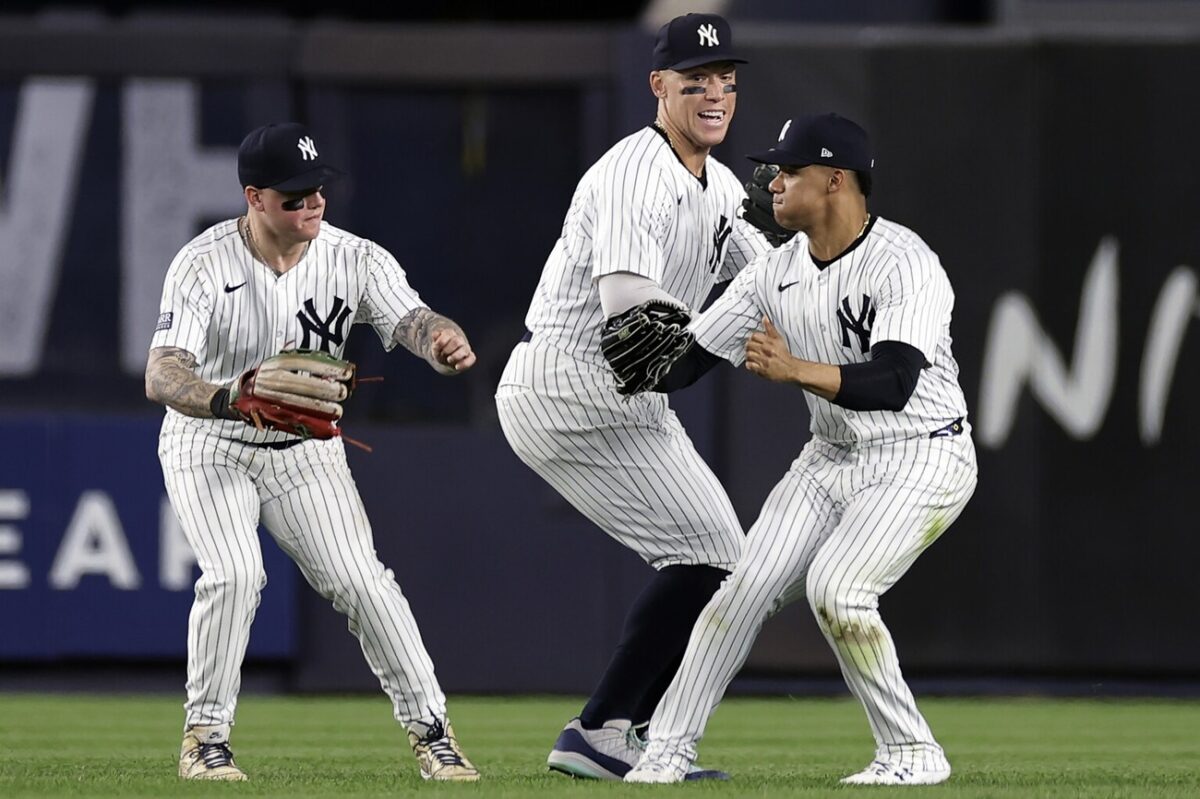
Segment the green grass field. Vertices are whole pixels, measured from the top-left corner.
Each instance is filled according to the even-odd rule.
[[[485,776],[476,786],[423,783],[384,697],[304,698],[243,696],[232,744],[251,781],[237,784],[181,783],[175,776],[181,721],[181,697],[0,695],[0,796],[366,796],[611,797],[684,792],[722,797],[903,795],[907,797],[1200,797],[1200,702],[926,699],[921,705],[948,752],[956,771],[948,784],[922,788],[845,788],[836,779],[867,764],[873,752],[862,710],[851,700],[735,699],[722,704],[701,747],[701,764],[731,771],[733,782],[651,786],[577,782],[545,771],[544,758],[561,724],[577,710],[580,702],[559,698],[451,698],[451,715],[463,746]]]

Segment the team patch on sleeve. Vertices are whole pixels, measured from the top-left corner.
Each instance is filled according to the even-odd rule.
[[[155,331],[157,332],[171,329],[173,322],[173,312],[164,312],[159,315]]]

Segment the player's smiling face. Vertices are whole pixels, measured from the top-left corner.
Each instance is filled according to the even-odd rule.
[[[666,116],[672,126],[698,149],[709,149],[721,143],[725,137],[736,106],[736,71],[733,63],[719,62],[685,69],[680,71],[664,70],[652,73],[652,87],[665,105]]]

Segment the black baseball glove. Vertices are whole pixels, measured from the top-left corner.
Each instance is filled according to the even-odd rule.
[[[602,328],[601,351],[615,374],[618,392],[623,395],[631,395],[652,389],[694,342],[694,335],[686,328],[692,316],[685,308],[662,300],[648,300],[608,319]]]
[[[744,185],[748,197],[742,202],[743,218],[756,228],[760,230],[774,247],[778,247],[787,242],[795,235],[795,231],[784,228],[775,220],[773,210],[773,195],[767,187],[779,172],[777,165],[760,164],[755,169],[751,179]]]

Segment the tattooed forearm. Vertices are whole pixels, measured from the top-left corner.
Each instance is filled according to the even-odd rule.
[[[210,403],[219,386],[207,383],[195,375],[196,358],[190,353],[175,347],[160,347],[151,350],[145,376],[147,397],[151,400],[168,406],[185,415],[201,418],[212,418]]]
[[[414,354],[425,359],[436,369],[441,369],[434,355],[432,341],[435,334],[442,330],[451,330],[463,335],[463,331],[455,322],[427,308],[417,308],[401,319],[394,330],[392,338],[395,343],[403,346]]]

